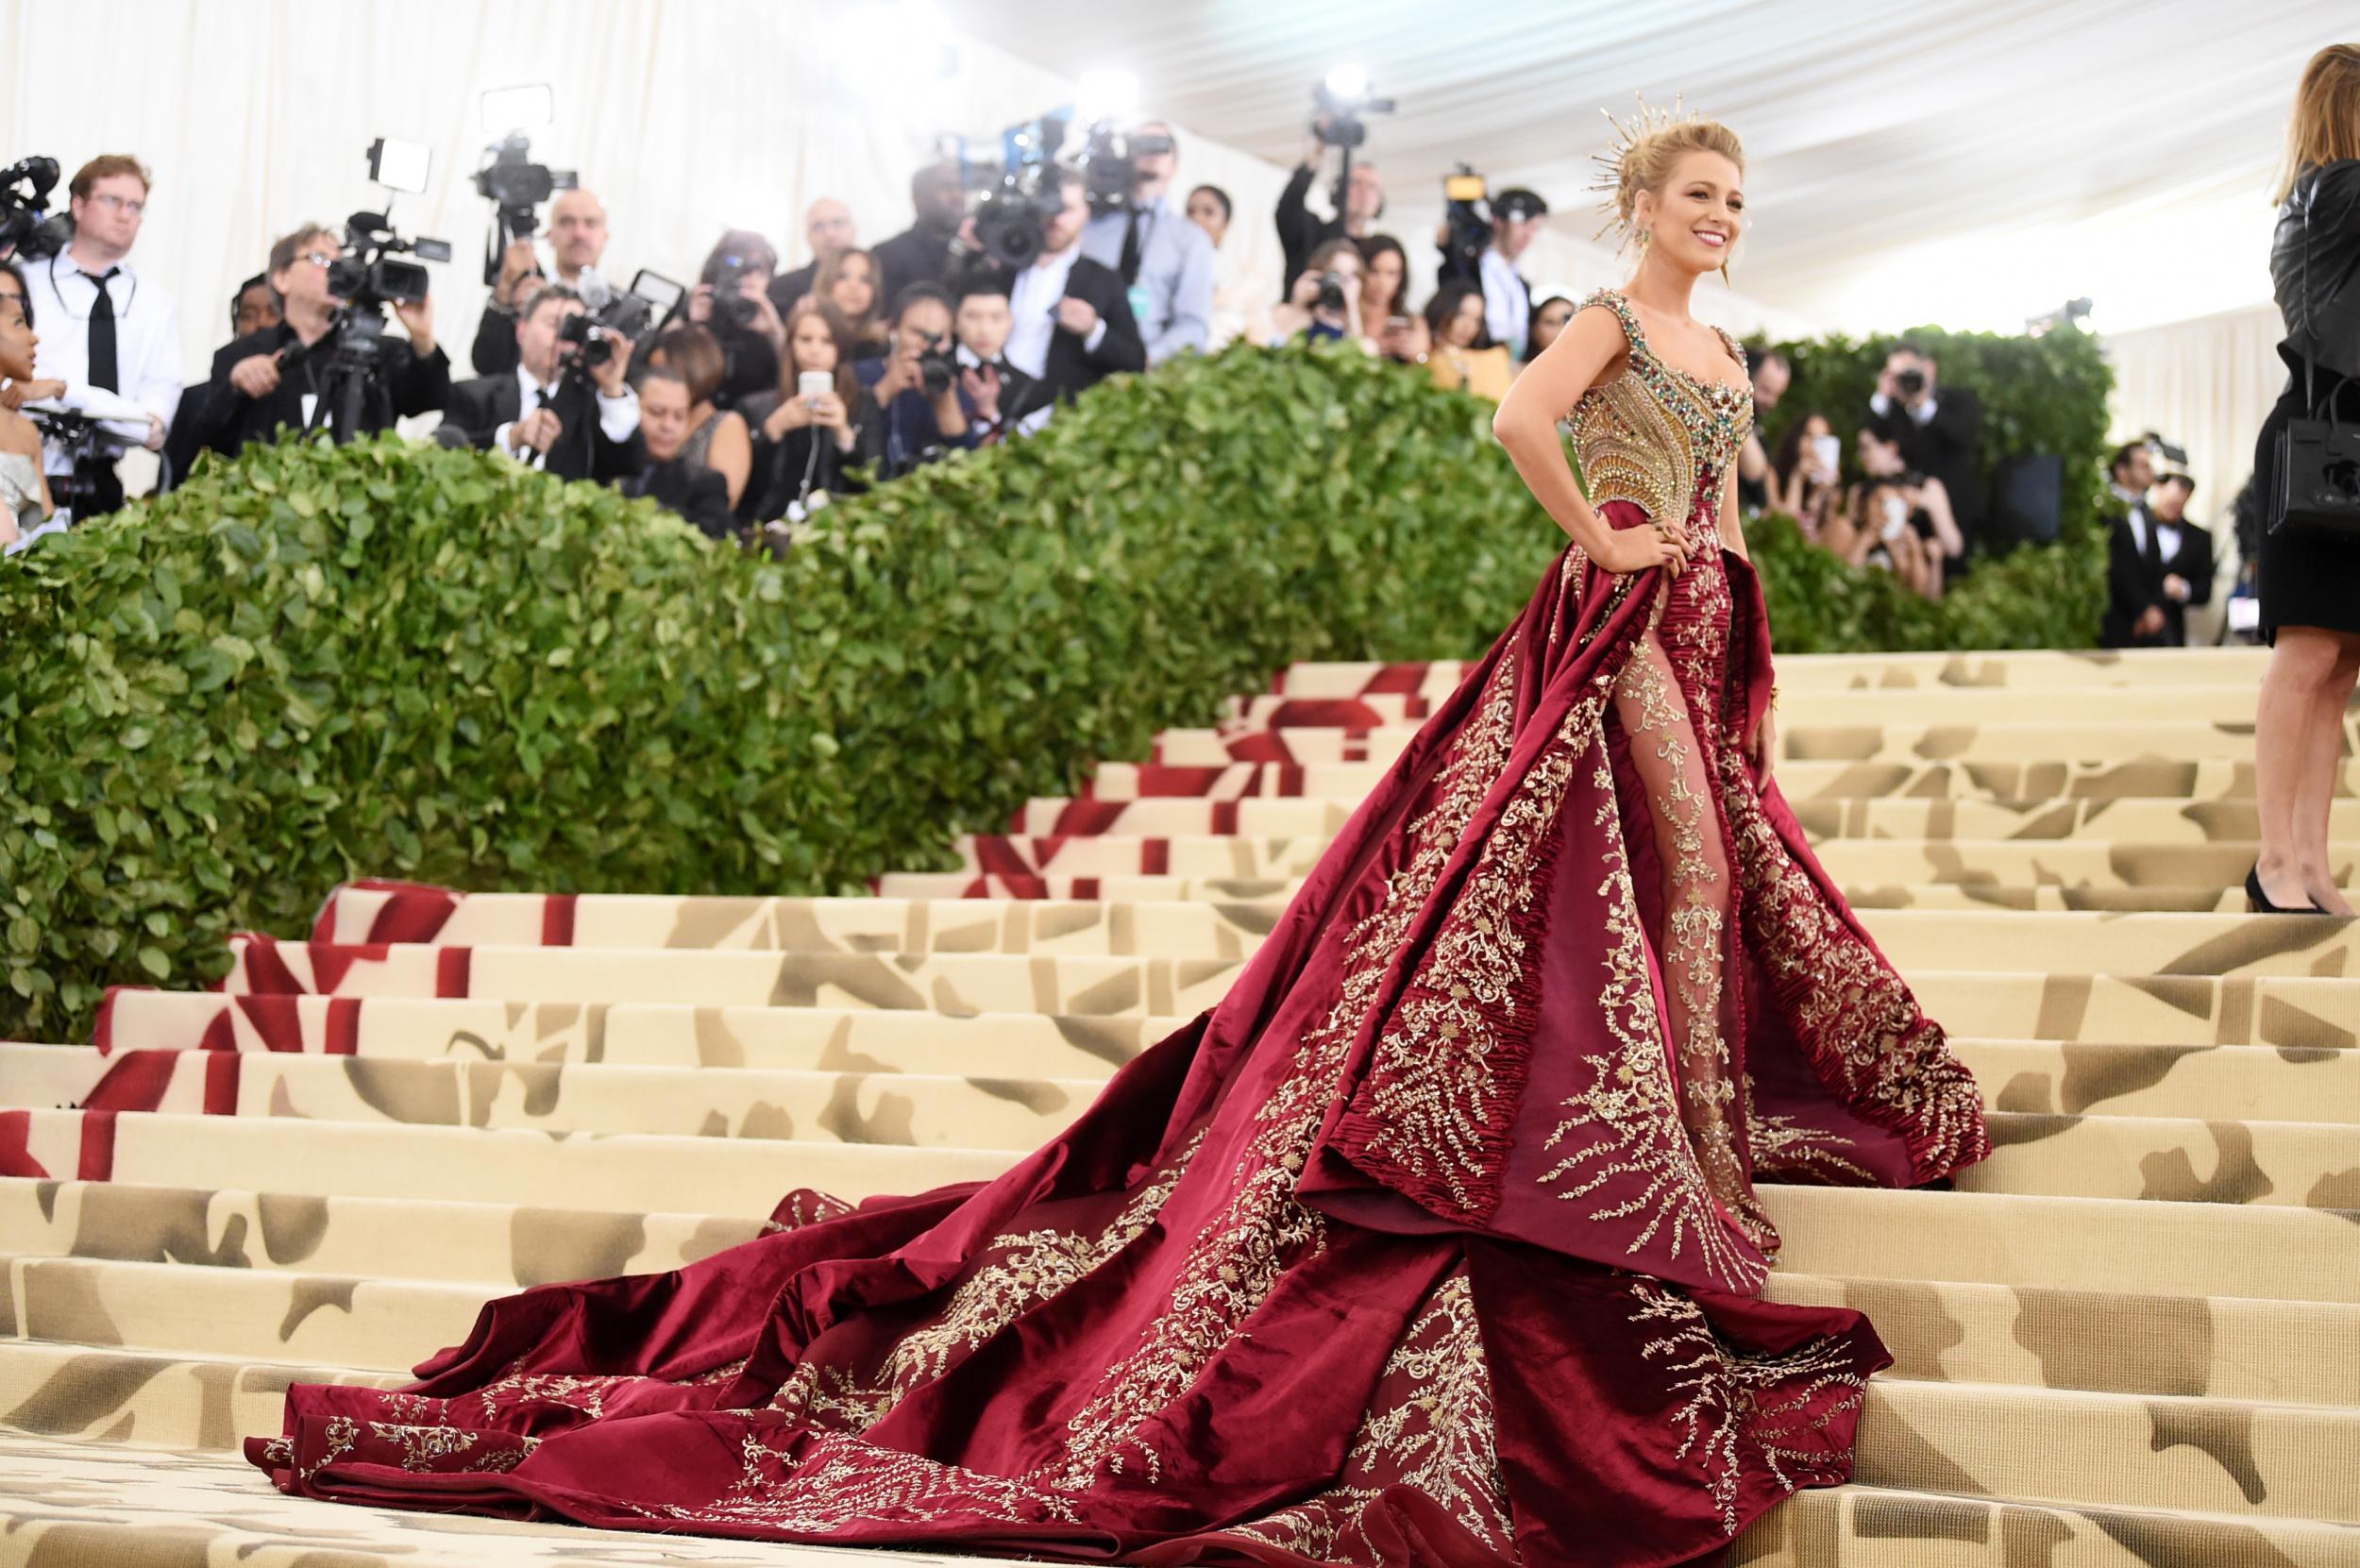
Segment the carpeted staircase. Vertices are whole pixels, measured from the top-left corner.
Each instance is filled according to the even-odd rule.
[[[745,1239],[792,1186],[858,1197],[990,1175],[1069,1121],[1118,1064],[1218,998],[1352,806],[1459,674],[1456,666],[1297,666],[1220,728],[1166,732],[1149,762],[1103,766],[1086,798],[1034,801],[1008,834],[963,839],[965,871],[889,876],[864,901],[465,895],[379,883],[340,889],[307,941],[244,936],[220,993],[119,992],[89,1046],[0,1044],[0,1566],[362,1568],[362,1564],[944,1562],[941,1553],[839,1552],[381,1512],[286,1500],[233,1457],[242,1435],[276,1431],[289,1379],[383,1381],[465,1335],[480,1300],[528,1284],[673,1266]],[[2243,650],[2095,657],[2048,653],[1786,659],[1780,780],[1827,862],[1986,1088],[1997,1154],[1946,1192],[1767,1189],[1786,1246],[1773,1295],[1869,1311],[1899,1362],[1871,1388],[1855,1486],[1804,1496],[1752,1530],[1736,1560],[1810,1568],[2352,1568],[2360,1551],[2360,924],[2244,917],[2236,886],[2252,857],[2250,717],[2261,656]],[[2339,875],[2360,852],[2360,798],[2335,804]]]

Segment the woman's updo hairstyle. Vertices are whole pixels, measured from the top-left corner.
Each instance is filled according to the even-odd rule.
[[[1644,99],[1638,111],[1627,120],[1617,121],[1610,111],[1602,110],[1614,131],[1615,141],[1609,150],[1593,156],[1602,174],[1591,188],[1603,194],[1599,208],[1608,217],[1594,238],[1619,228],[1624,246],[1637,239],[1636,205],[1639,193],[1660,191],[1670,181],[1680,161],[1694,152],[1711,152],[1726,158],[1743,173],[1745,163],[1741,139],[1725,125],[1675,110],[1668,111],[1644,106]],[[1726,261],[1721,270],[1726,281],[1728,273]]]

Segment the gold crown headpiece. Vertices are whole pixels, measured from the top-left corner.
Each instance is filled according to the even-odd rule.
[[[1646,105],[1643,94],[1637,94],[1639,109],[1627,119],[1617,119],[1610,110],[1600,109],[1614,135],[1607,150],[1592,154],[1592,161],[1601,172],[1588,189],[1603,194],[1599,206],[1607,218],[1593,237],[1593,241],[1626,223],[1619,208],[1625,160],[1635,146],[1659,132],[1679,124],[1702,122],[1700,114],[1683,111],[1677,93],[1671,110]]]

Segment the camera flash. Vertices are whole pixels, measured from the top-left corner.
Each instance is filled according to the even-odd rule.
[[[407,194],[419,194],[427,190],[431,151],[425,143],[389,139],[379,139],[371,144],[369,151],[370,177],[373,181],[392,191]]]

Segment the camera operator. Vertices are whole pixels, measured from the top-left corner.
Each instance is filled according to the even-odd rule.
[[[125,497],[113,464],[131,444],[160,451],[180,402],[182,384],[175,301],[152,279],[141,277],[127,261],[141,229],[150,187],[147,172],[132,156],[106,155],[82,165],[70,181],[73,243],[55,256],[23,263],[32,310],[43,321],[38,376],[64,383],[62,407],[106,417],[94,461],[85,461],[72,511],[76,521],[119,509]],[[53,477],[72,474],[72,456],[52,442],[43,461]]]
[[[1359,309],[1365,262],[1357,242],[1340,236],[1320,245],[1307,258],[1306,270],[1298,277],[1287,301],[1273,310],[1271,344],[1275,346],[1296,337],[1364,339]]]
[[[674,365],[651,363],[641,372],[640,407],[647,462],[639,473],[617,485],[624,495],[649,499],[681,516],[715,540],[733,540],[737,534],[722,474],[695,459],[688,450],[695,396],[685,372]]]
[[[596,365],[581,364],[581,345],[565,338],[565,323],[588,312],[579,295],[563,285],[550,284],[536,293],[514,328],[520,363],[514,372],[464,381],[451,387],[444,421],[435,433],[438,443],[497,451],[518,462],[567,479],[616,480],[637,472],[644,464],[638,436],[639,400],[626,379],[632,346],[616,341]]]
[[[939,283],[920,282],[908,285],[895,300],[890,318],[890,346],[885,358],[859,361],[853,371],[866,395],[859,421],[864,461],[874,461],[878,479],[893,479],[956,448],[974,447],[979,437],[959,392],[951,343],[952,310],[949,295]]]
[[[163,482],[166,487],[177,486],[189,473],[203,451],[210,449],[205,439],[219,422],[218,401],[235,394],[208,379],[186,388],[162,451],[164,461]],[[233,341],[280,325],[284,319],[281,304],[266,274],[258,274],[243,282],[230,299],[228,314]]]
[[[1039,383],[1047,400],[1019,424],[1022,430],[1036,429],[1050,416],[1049,401],[1068,401],[1112,373],[1144,371],[1148,358],[1120,275],[1081,253],[1081,235],[1089,217],[1085,177],[1077,170],[1059,164],[1054,173],[1062,202],[1055,215],[1044,223],[1041,249],[1033,262],[1009,276],[1011,327],[1004,352],[1008,362]]]
[[[1084,228],[1082,254],[1102,264],[1114,267],[1127,285],[1135,317],[1145,343],[1149,364],[1159,364],[1185,349],[1206,350],[1210,340],[1215,268],[1212,243],[1170,194],[1177,161],[1173,132],[1168,123],[1149,120],[1134,135],[1151,149],[1133,151],[1134,190],[1128,210],[1095,215]]]
[[[1530,288],[1516,264],[1539,234],[1548,211],[1546,202],[1533,191],[1518,186],[1490,196],[1491,238],[1475,261],[1474,276],[1466,279],[1478,287],[1483,295],[1486,336],[1491,344],[1507,346],[1513,361],[1525,358],[1533,303]],[[1446,220],[1436,234],[1444,278],[1465,277],[1463,254],[1453,247],[1450,223]]]
[[[776,251],[763,236],[750,230],[727,230],[709,254],[686,303],[686,319],[708,329],[724,353],[725,369],[716,403],[726,409],[776,388],[779,376],[779,357],[787,338],[784,320],[769,295],[777,262]]]
[[[1355,161],[1351,168],[1341,213],[1323,220],[1309,212],[1306,199],[1328,153],[1329,143],[1323,132],[1333,126],[1336,117],[1323,111],[1315,117],[1313,137],[1278,200],[1274,216],[1284,260],[1281,299],[1292,299],[1295,282],[1310,264],[1311,253],[1337,238],[1363,239],[1373,232],[1385,209],[1385,192],[1374,164]]]
[[[515,320],[529,278],[552,280],[571,288],[596,311],[613,291],[598,270],[609,239],[607,214],[598,195],[584,188],[558,191],[552,203],[548,229],[553,263],[553,278],[544,274],[531,239],[516,239],[503,251],[500,274],[478,329],[470,358],[478,376],[491,377],[510,373],[518,368]]]
[[[906,288],[920,281],[941,287],[947,276],[951,247],[966,214],[966,195],[957,165],[940,161],[919,169],[911,180],[911,195],[916,216],[912,228],[874,247],[873,256],[879,271],[878,296],[883,301],[898,301]]]
[[[312,353],[333,331],[344,301],[329,293],[329,269],[345,254],[341,238],[324,227],[309,223],[281,239],[272,246],[268,278],[284,305],[283,322],[238,339],[216,353],[211,378],[228,394],[216,400],[203,441],[216,449],[233,452],[250,441],[270,441],[284,426],[308,427],[317,399],[328,391],[326,355]],[[386,340],[382,381],[371,390],[356,434],[389,429],[397,418],[442,409],[450,388],[449,362],[435,340],[430,298],[414,304],[397,303],[393,309],[409,341]]]
[[[788,320],[795,303],[815,289],[818,271],[828,260],[857,245],[854,219],[848,206],[834,197],[821,197],[811,204],[806,212],[806,237],[812,251],[812,260],[802,266],[773,278],[768,295],[783,322]]]
[[[1870,403],[1873,423],[1887,439],[1898,444],[1908,466],[1941,480],[1949,497],[1958,526],[1970,549],[1976,546],[1984,518],[1984,494],[1980,472],[1981,410],[1973,392],[1937,386],[1937,362],[1915,343],[1904,341],[1892,348]]]
[[[958,284],[954,319],[961,390],[979,432],[978,445],[994,445],[1049,400],[1047,393],[1034,379],[1006,361],[1004,350],[1014,324],[1007,274],[997,268],[977,266],[963,274]]]

